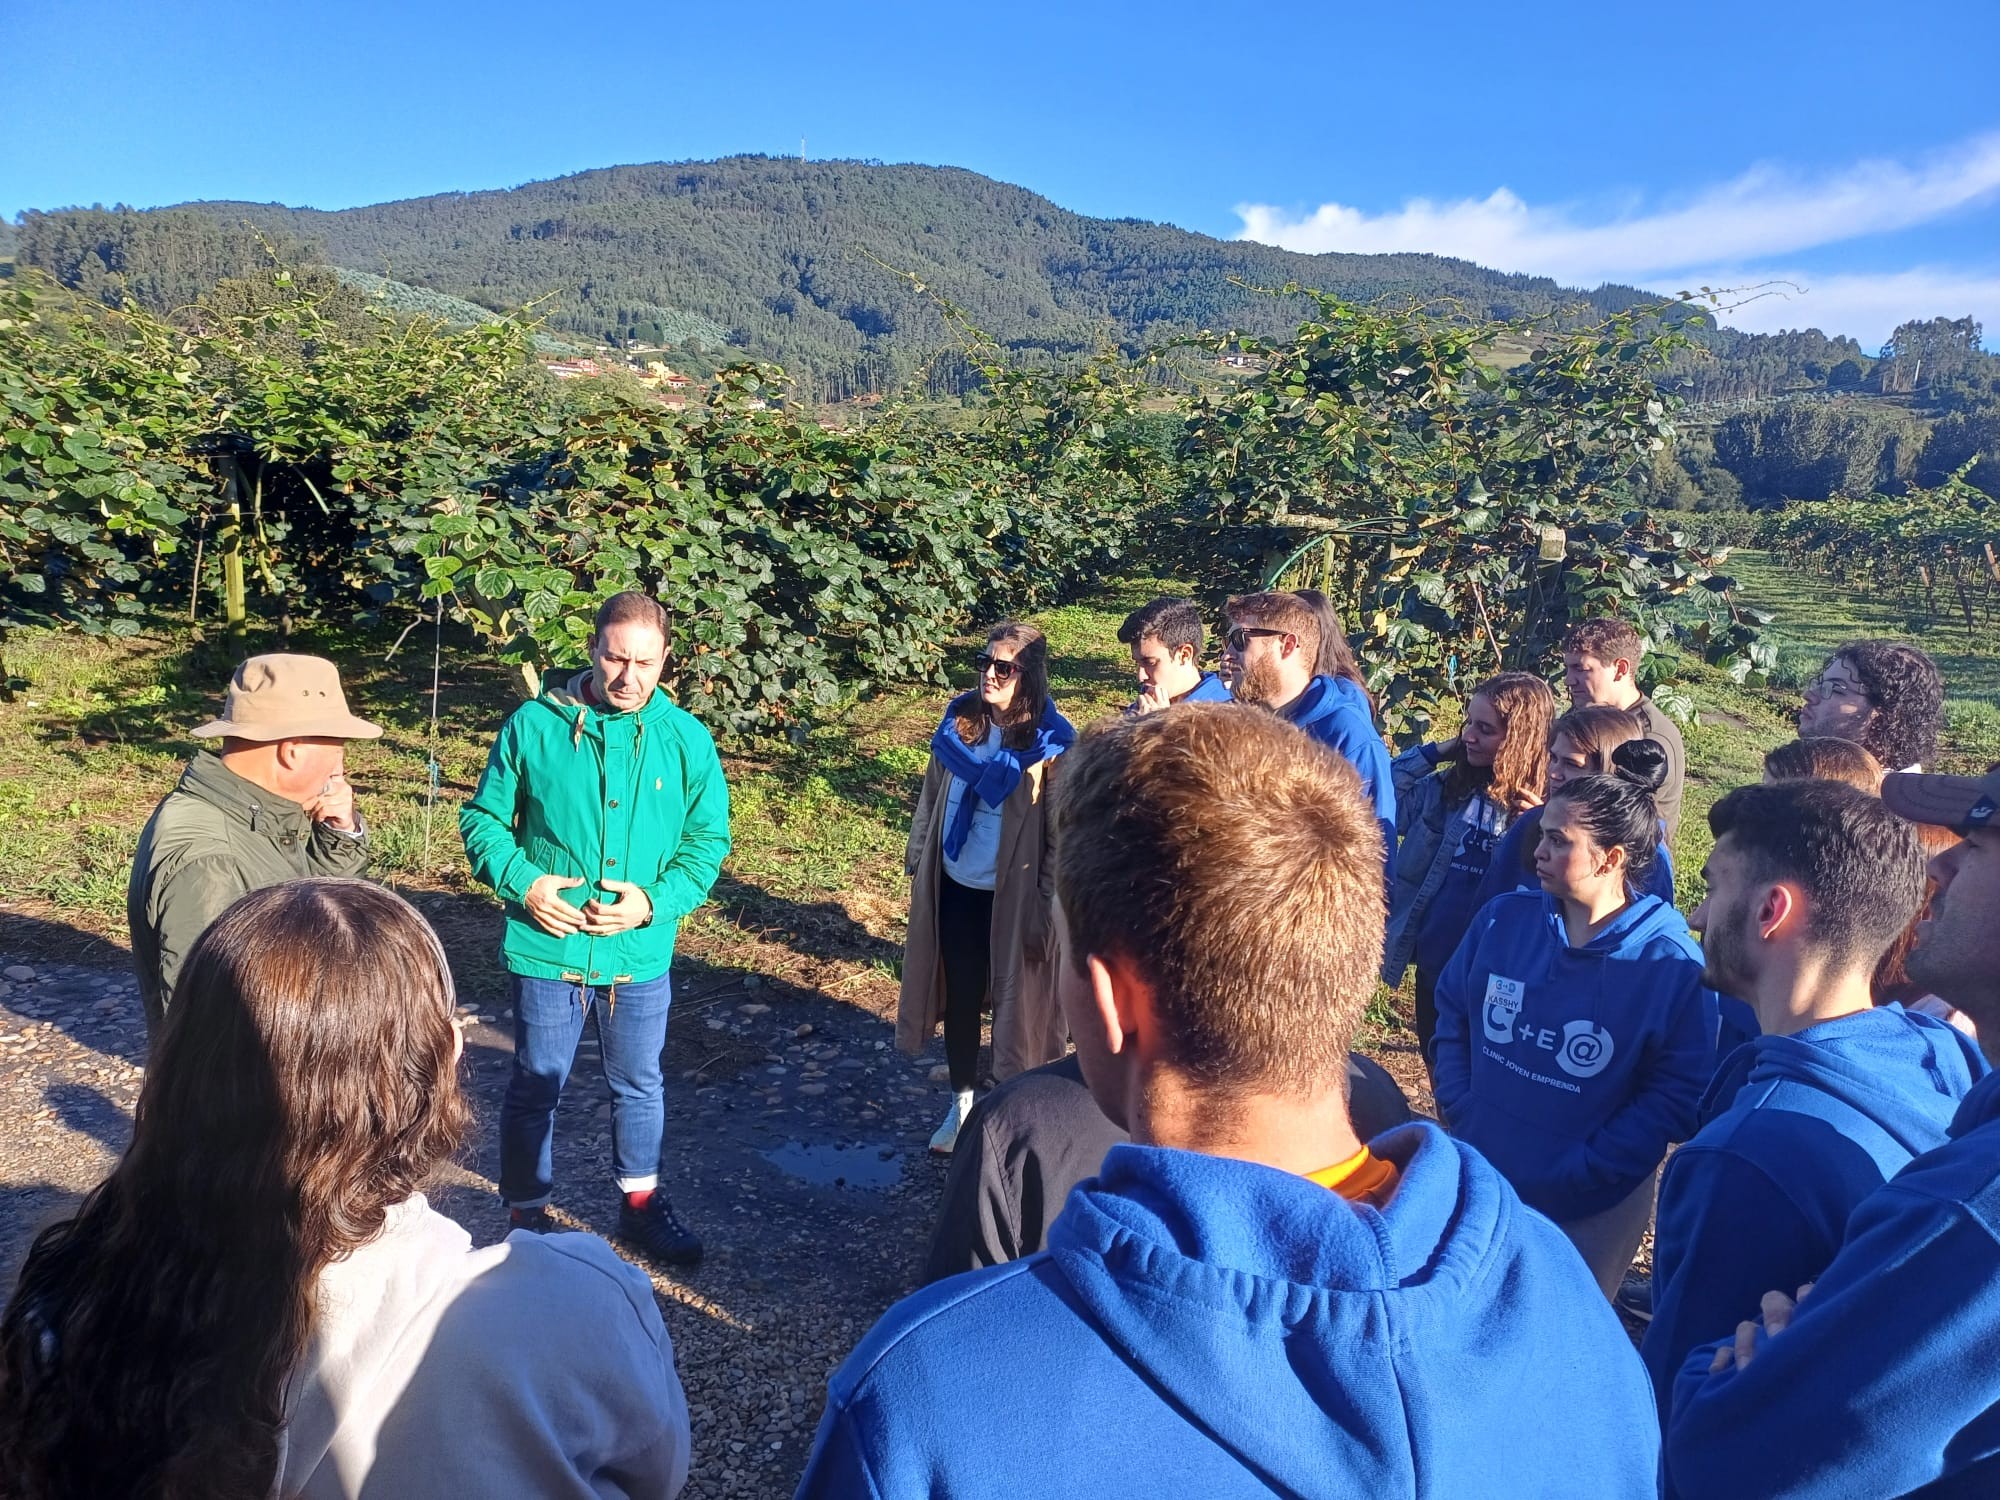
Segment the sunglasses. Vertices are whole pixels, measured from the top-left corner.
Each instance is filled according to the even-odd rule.
[[[973,662],[976,672],[982,675],[990,671],[997,682],[1006,683],[1020,670],[1018,663],[1011,659],[1001,659],[985,653],[973,657]]]
[[[1292,633],[1268,628],[1246,627],[1234,627],[1228,631],[1225,640],[1227,649],[1240,655],[1247,647],[1249,640],[1254,637],[1281,637]]]

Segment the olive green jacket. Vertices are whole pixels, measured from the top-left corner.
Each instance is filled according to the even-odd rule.
[[[141,834],[128,886],[128,918],[133,956],[150,1035],[157,1031],[181,967],[196,938],[238,897],[260,888],[310,876],[361,876],[368,862],[365,833],[350,834],[310,821],[302,805],[267,791],[229,770],[216,752],[201,751],[187,766],[177,787],[158,805]]]
[[[513,975],[607,985],[656,979],[669,971],[678,921],[705,901],[730,848],[728,791],[713,739],[703,725],[659,691],[636,712],[606,712],[580,697],[585,674],[549,674],[540,696],[513,712],[501,729],[473,797],[461,810],[460,827],[473,873],[507,905],[503,957]],[[559,893],[572,906],[616,898],[598,882],[613,878],[643,887],[653,908],[647,924],[600,938],[579,932],[558,937],[542,929],[521,904],[530,885],[544,873],[578,877],[584,882]]]

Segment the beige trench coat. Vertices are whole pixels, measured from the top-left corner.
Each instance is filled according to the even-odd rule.
[[[994,1075],[999,1081],[1062,1056],[1067,1049],[1067,1030],[1053,989],[1051,911],[1054,870],[1053,829],[1047,818],[1049,775],[1060,757],[1030,766],[1002,807],[991,937],[990,997],[993,1013]],[[950,776],[934,756],[925,773],[906,853],[906,868],[913,882],[897,1023],[897,1045],[905,1053],[922,1053],[943,1020],[945,999],[937,914],[942,868],[942,827]]]

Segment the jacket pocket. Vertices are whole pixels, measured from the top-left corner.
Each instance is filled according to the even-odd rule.
[[[583,876],[578,861],[553,841],[543,837],[530,837],[524,843],[524,852],[532,864],[541,872],[566,878]],[[591,889],[586,883],[557,893],[569,904],[580,907],[588,901],[592,893]]]

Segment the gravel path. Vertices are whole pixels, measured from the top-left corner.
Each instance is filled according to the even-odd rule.
[[[697,963],[676,971],[677,994],[670,1034],[666,1183],[684,1217],[708,1242],[705,1263],[679,1275],[651,1274],[674,1344],[695,1427],[690,1497],[789,1495],[803,1467],[830,1374],[883,1309],[913,1283],[944,1169],[923,1150],[943,1088],[930,1080],[931,1059],[913,1062],[894,1052],[887,1023],[873,1012],[747,974],[716,971]],[[9,1289],[36,1230],[72,1207],[108,1170],[128,1139],[146,1037],[135,984],[124,969],[0,955],[0,1284]],[[481,1126],[476,1146],[431,1194],[482,1245],[505,1231],[491,1182],[498,1166],[494,1127],[512,1050],[502,994],[486,993],[468,1003],[467,1068]],[[576,1228],[608,1230],[617,1207],[609,1176],[608,1107],[593,1032],[587,1035],[557,1123],[557,1211]]]
[[[946,1169],[924,1149],[944,1097],[938,1060],[897,1054],[880,987],[868,1003],[839,1001],[820,988],[770,976],[779,958],[745,949],[731,965],[689,954],[677,959],[668,1053],[668,1131],[664,1184],[709,1249],[702,1266],[671,1276],[647,1267],[674,1342],[695,1431],[690,1498],[789,1496],[805,1461],[830,1374],[886,1307],[914,1285]],[[9,1289],[36,1230],[69,1209],[106,1173],[127,1141],[146,1047],[136,985],[109,944],[77,934],[74,947],[40,921],[25,951],[9,954],[10,929],[0,914],[0,1288]],[[466,1063],[480,1126],[476,1143],[431,1192],[433,1202],[485,1245],[505,1232],[495,1193],[497,1113],[513,1050],[504,990],[489,961],[456,957],[485,950],[483,912],[439,897],[415,897],[448,936],[468,1017]],[[555,1211],[574,1228],[608,1232],[617,1208],[609,1173],[608,1109],[594,1030],[587,1032],[557,1122]],[[1420,1109],[1430,1104],[1413,1044],[1375,1050]],[[63,951],[84,953],[90,964],[50,957]]]

